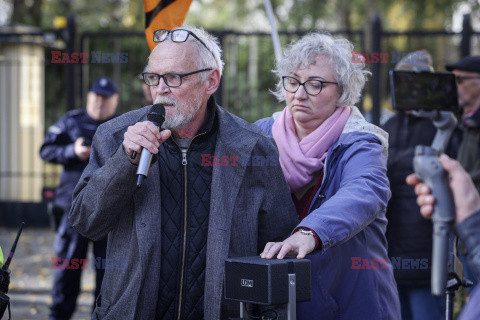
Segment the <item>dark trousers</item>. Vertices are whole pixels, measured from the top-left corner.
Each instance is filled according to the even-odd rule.
[[[76,301],[80,291],[82,265],[80,264],[72,269],[63,268],[54,268],[54,276],[52,292],[52,300],[50,320],[69,320],[76,308]],[[81,235],[72,228],[68,220],[68,210],[66,210],[60,223],[54,242],[54,250],[58,258],[65,259],[71,264],[72,259],[86,259],[89,240]],[[107,237],[104,239],[93,243],[94,259],[100,258],[105,260],[106,254]],[[95,300],[99,294],[104,273],[104,268],[95,268],[96,272]],[[95,261],[88,261],[88,268],[95,267]]]
[[[432,296],[430,286],[403,286],[399,285],[398,289],[401,306],[402,320],[440,320],[445,319],[446,305],[445,297]]]

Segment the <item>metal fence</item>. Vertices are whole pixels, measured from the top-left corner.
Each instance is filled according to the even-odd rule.
[[[480,32],[472,29],[469,15],[464,15],[463,20],[463,29],[459,32],[454,32],[442,30],[414,30],[403,32],[386,31],[382,29],[382,25],[380,17],[378,15],[374,17],[371,26],[371,33],[372,39],[371,44],[368,48],[370,54],[376,52],[389,54],[390,58],[387,63],[377,63],[371,64],[372,78],[366,89],[366,97],[372,100],[368,102],[367,109],[371,111],[372,116],[371,121],[376,124],[381,123],[380,118],[383,111],[391,109],[391,101],[389,100],[388,71],[392,69],[402,56],[410,52],[425,49],[432,54],[434,67],[436,71],[444,70],[445,63],[457,61],[461,57],[480,54]]]
[[[138,77],[144,68],[149,51],[145,41],[143,32],[88,32],[77,36],[72,31],[64,42],[66,48],[46,46],[45,51],[45,130],[69,109],[84,107],[86,93],[94,79],[99,76],[111,76],[119,86],[120,103],[118,111],[122,113],[144,106],[141,82]],[[365,89],[360,108],[366,112],[373,123],[379,124],[382,112],[390,107],[387,73],[404,53],[422,49],[428,49],[433,55],[435,68],[441,71],[446,62],[454,61],[462,56],[470,54],[479,54],[480,32],[472,31],[467,17],[463,32],[457,33],[445,31],[412,31],[400,33],[382,30],[380,19],[372,21],[369,44],[363,30],[351,31],[330,31],[333,35],[350,39],[355,45],[355,50],[365,53],[384,52],[391,56],[386,63],[375,63],[367,64],[367,68],[372,72],[372,76]],[[224,53],[225,69],[220,88],[216,94],[217,100],[229,111],[249,121],[257,120],[283,108],[269,91],[274,88],[275,80],[271,71],[274,67],[274,51],[269,33],[249,33],[224,30],[210,30],[219,38]],[[60,171],[58,167],[44,166],[44,185],[55,186],[54,176]],[[280,39],[283,47],[292,40],[300,37],[307,32],[280,32]],[[68,53],[70,59],[73,53],[81,53],[88,54],[88,58],[73,64],[63,60],[63,53]],[[0,172],[2,176],[18,176],[19,172]],[[38,154],[38,145],[30,151]],[[70,17],[69,24],[75,22]]]

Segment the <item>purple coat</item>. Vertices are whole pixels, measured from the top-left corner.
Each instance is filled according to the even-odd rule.
[[[385,214],[390,194],[389,183],[386,173],[386,164],[388,144],[387,134],[379,128],[365,121],[358,109],[354,108],[340,137],[329,150],[325,163],[323,181],[309,209],[309,215],[298,225],[313,229],[322,240],[322,246],[306,257],[312,261],[312,301],[297,304],[297,319],[400,319],[400,305],[392,268],[387,255],[387,243],[385,235],[387,221]],[[256,124],[270,135],[274,118],[259,119]]]

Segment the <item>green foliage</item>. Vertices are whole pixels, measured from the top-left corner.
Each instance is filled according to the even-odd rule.
[[[478,18],[479,2],[474,0],[439,0],[434,2],[427,0],[338,0],[322,2],[315,0],[271,0],[279,30],[305,30],[319,28],[352,30],[365,28],[374,12],[379,12],[383,17],[392,16],[396,18],[385,20],[386,29],[397,30],[397,23],[407,24],[410,29],[423,28],[443,28],[450,25],[452,14],[459,4],[463,4],[471,8],[473,14]],[[52,28],[54,17],[73,13],[77,15],[79,33],[83,31],[128,29],[133,30],[144,30],[144,10],[141,0],[85,0],[81,1],[63,0],[3,0],[14,4],[11,21],[39,26],[47,29]],[[263,1],[241,0],[226,1],[222,0],[194,0],[185,22],[196,25],[200,25],[207,29],[232,29],[245,31],[264,30],[269,28]]]
[[[237,30],[245,33],[263,31],[268,33],[257,37],[245,35],[231,35],[222,40],[226,64],[222,87],[222,104],[235,113],[252,121],[284,107],[268,91],[273,89],[276,81],[271,71],[274,67],[273,47],[269,33],[270,28],[263,1],[243,0],[194,0],[184,23],[201,26],[209,30]],[[479,10],[480,4],[474,0],[441,0],[434,2],[426,0],[338,0],[322,2],[315,0],[271,0],[278,30],[299,31],[307,32],[314,29],[341,30],[370,30],[370,18],[376,12],[380,13],[384,30],[400,31],[416,29],[444,29],[452,24],[452,12],[462,3]],[[11,21],[37,25],[45,29],[52,29],[54,17],[74,13],[76,17],[77,36],[86,31],[109,31],[144,32],[144,12],[142,2],[138,0],[85,0],[81,1],[63,0],[16,0]],[[83,71],[82,83],[76,78],[76,95],[75,108],[83,108],[85,95],[92,81],[99,75],[109,75],[118,83],[120,91],[120,113],[139,107],[143,102],[141,83],[136,77],[141,71],[149,52],[144,39],[140,34],[136,36],[87,38],[83,51],[128,52],[128,64],[76,64],[74,68],[77,76]],[[432,53],[436,69],[442,69],[445,62],[456,58],[457,38],[440,37],[389,37],[382,42],[383,52],[408,52],[425,48]],[[51,54],[47,49],[45,58],[47,62],[45,78],[46,100],[46,122],[47,128],[66,111],[65,65],[50,64]],[[355,50],[368,51],[368,33],[365,39],[355,36],[349,37],[355,44]],[[390,63],[382,66],[382,91],[387,92],[387,71],[395,65]],[[280,35],[283,48],[294,39],[289,36]]]
[[[428,0],[338,0],[322,2],[315,0],[271,0],[278,30],[300,30],[321,29],[340,30],[355,30],[368,28],[370,20],[374,13],[378,13],[383,17],[389,16],[394,19],[385,19],[385,28],[398,31],[398,24],[406,25],[410,29],[442,29],[451,25],[451,16],[460,3],[468,3],[474,14],[480,5],[476,0],[441,0],[433,2]],[[232,29],[245,31],[268,30],[269,26],[266,15],[263,1],[235,0],[230,1],[218,0],[201,0],[194,1],[187,17],[187,23],[203,26],[208,29]]]

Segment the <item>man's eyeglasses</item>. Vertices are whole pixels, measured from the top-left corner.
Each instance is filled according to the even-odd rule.
[[[170,39],[174,42],[180,43],[185,42],[186,42],[189,36],[191,35],[196,39],[215,57],[213,53],[201,39],[191,31],[183,29],[168,30],[164,29],[159,29],[154,32],[154,34],[153,41],[157,43],[165,41],[168,37],[170,34]]]
[[[462,84],[464,81],[472,79],[480,79],[480,76],[456,76],[456,80],[457,84]]]
[[[182,79],[187,76],[195,74],[206,71],[212,70],[211,68],[207,68],[183,74],[167,73],[162,75],[155,73],[146,72],[142,73],[143,79],[145,83],[149,86],[158,86],[161,78],[162,80],[162,77],[165,83],[168,87],[178,87],[182,85]]]
[[[293,77],[287,76],[282,76],[283,85],[284,89],[288,92],[293,93],[297,92],[298,88],[302,85],[307,93],[308,94],[314,96],[319,94],[322,90],[325,83],[334,84],[339,84],[336,82],[331,82],[319,80],[308,80],[302,83],[297,79]]]

